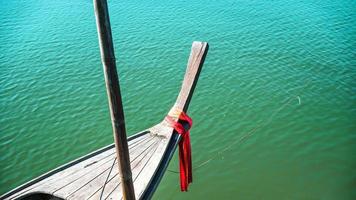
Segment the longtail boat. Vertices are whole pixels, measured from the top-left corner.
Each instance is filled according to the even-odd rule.
[[[208,44],[204,42],[193,42],[182,86],[175,103],[164,120],[152,127],[126,138],[125,124],[119,84],[117,75],[108,10],[106,0],[94,0],[94,5],[101,53],[112,121],[115,143],[102,148],[57,168],[34,179],[2,195],[0,199],[46,200],[77,199],[150,199],[157,187],[178,145],[180,149],[180,158],[187,159],[180,162],[181,190],[186,190],[188,185],[191,181],[191,171],[187,170],[187,162],[191,162],[191,156],[185,157],[186,151],[190,151],[190,145],[182,144],[183,138],[190,135],[186,133],[191,126],[191,122],[186,113],[208,50]]]

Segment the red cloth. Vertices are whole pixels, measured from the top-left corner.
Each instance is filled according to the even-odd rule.
[[[181,112],[178,118],[178,122],[176,122],[170,115],[166,116],[166,120],[176,131],[176,132],[182,136],[182,138],[179,143],[179,161],[180,175],[180,179],[181,191],[187,191],[189,183],[193,182],[192,181],[192,163],[191,152],[190,135],[189,130],[192,126],[192,120],[188,115],[183,112]],[[185,122],[189,124],[189,127],[187,131],[182,124],[179,122]]]

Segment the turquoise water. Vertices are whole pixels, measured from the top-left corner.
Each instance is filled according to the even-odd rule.
[[[118,68],[121,82],[128,132],[132,134],[153,125],[163,119],[176,97],[182,80],[192,40],[209,41],[210,49],[188,113],[194,118],[194,127],[191,133],[193,149],[194,181],[188,193],[180,193],[179,188],[177,157],[173,159],[153,199],[356,199],[356,81],[356,1],[297,1],[287,0],[265,1],[228,0],[222,1],[183,0],[161,1],[118,1],[110,0],[109,4]],[[0,2],[0,141],[0,194],[5,192],[45,172],[113,141],[98,45],[93,6],[90,0],[63,1],[45,0],[10,0]]]

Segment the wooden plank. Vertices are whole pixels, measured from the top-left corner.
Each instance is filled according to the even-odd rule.
[[[15,194],[7,198],[14,199],[18,197],[27,193],[39,190],[43,192],[51,193],[57,189],[54,187],[57,183],[58,180],[63,180],[70,176],[78,172],[82,174],[86,171],[90,171],[91,170],[98,165],[100,165],[112,160],[115,155],[115,151],[112,145],[108,145],[112,147],[108,149],[101,153],[88,158],[85,160],[56,173],[43,180],[36,183]],[[143,131],[131,137],[129,143],[131,148],[136,147],[144,142],[151,137],[148,131]],[[96,163],[92,163],[96,161]]]
[[[166,149],[168,141],[169,140],[164,140],[164,142],[160,143],[160,144],[157,150],[145,168],[141,171],[139,176],[134,180],[136,189],[135,192],[135,196],[139,197],[143,193],[154,174],[162,158],[163,154]]]
[[[144,192],[140,195],[140,199],[144,200],[147,199],[151,199],[153,194],[162,178],[168,166],[171,159],[172,158],[180,140],[180,135],[176,134],[172,134],[167,145],[166,150],[163,155],[159,165],[156,170],[155,175],[151,178],[150,182],[146,187]]]
[[[68,199],[84,199],[89,197],[94,192],[100,190],[104,184],[106,180],[107,176],[110,171],[111,170],[107,170],[106,172],[99,176],[94,179],[91,180],[77,190],[72,192],[67,198]],[[150,144],[146,145],[142,145],[139,151],[137,151],[137,156],[134,154],[130,154],[133,159],[131,162],[139,162],[150,149],[155,147],[155,146],[158,141],[155,138]],[[112,170],[109,177],[109,180],[112,180],[114,176],[117,176],[118,172],[117,168],[116,167],[112,169]],[[118,185],[118,183],[116,179],[115,178],[114,184]]]
[[[100,154],[108,150],[109,149],[111,149],[115,146],[112,144],[98,150],[79,158],[75,160],[65,164],[40,176],[23,184],[0,197],[2,199],[13,199],[25,193],[30,189],[33,189],[33,186],[38,184],[42,182],[44,180],[54,175],[55,174],[60,173],[66,169],[73,166],[86,161],[87,160],[92,157]]]
[[[188,110],[188,107],[193,94],[195,88],[203,65],[208,51],[209,46],[207,42],[202,42],[194,41],[191,48],[191,52],[189,58],[186,71],[180,92],[177,99],[175,104],[172,109],[176,109],[176,108],[185,112]]]
[[[85,162],[76,165],[64,171],[53,176],[46,180],[46,184],[50,184],[54,183],[55,184],[58,180],[59,179],[65,179],[70,176],[73,177],[79,177],[82,175],[94,170],[98,167],[114,159],[115,155],[115,151],[113,148],[95,157],[89,159],[84,163]],[[131,151],[133,151],[138,148],[137,147],[151,138],[149,133],[144,135],[129,142],[129,146],[131,149]],[[76,173],[80,173],[81,174],[76,174]]]
[[[104,176],[104,173],[110,169],[112,162],[107,162],[96,169],[94,170],[90,170],[89,173],[83,173],[80,177],[76,177],[75,179],[71,178],[63,180],[58,184],[62,186],[52,193],[54,194],[54,195],[63,197],[67,197],[72,194],[72,192],[77,190],[81,188],[81,187],[89,182],[94,179],[99,177],[100,176]],[[150,141],[145,142],[141,145],[138,145],[135,150],[132,151],[132,157],[135,158],[141,153],[141,149],[150,145],[155,142],[154,137],[153,137],[148,140]],[[112,161],[115,160],[113,156]]]
[[[135,180],[140,175],[142,175],[142,171],[147,168],[148,164],[150,163],[152,159],[157,159],[153,157],[156,155],[157,155],[157,151],[159,151],[161,145],[165,143],[166,139],[161,138],[161,140],[156,147],[155,151],[150,154],[150,155],[144,158],[146,159],[139,163],[139,167],[137,167],[132,171],[133,173],[133,179]],[[110,193],[104,198],[102,199],[122,199],[122,191],[121,187],[116,187],[118,186],[114,187]],[[137,191],[137,187],[135,182],[134,180],[135,191]],[[137,199],[140,197],[136,196]]]
[[[150,149],[146,150],[146,153],[142,154],[142,159],[136,159],[136,160],[131,162],[131,166],[133,175],[133,179],[136,175],[137,177],[137,172],[141,170],[144,166],[147,161],[155,151],[157,148],[160,141],[161,140],[157,140],[157,141]],[[119,187],[119,185],[114,182],[116,181],[109,180],[106,185],[105,190],[103,195],[103,199],[105,199],[108,195],[112,193],[113,190],[117,189],[121,191],[121,187]],[[97,191],[90,197],[87,199],[93,199],[91,200],[99,199],[102,191],[102,187]],[[115,199],[119,199],[118,195]],[[117,175],[117,174],[112,177],[111,178],[111,179]]]

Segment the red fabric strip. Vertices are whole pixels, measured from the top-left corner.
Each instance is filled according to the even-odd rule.
[[[178,119],[177,123],[170,115],[166,116],[166,121],[175,129],[177,133],[181,135],[182,138],[179,143],[179,161],[180,175],[180,179],[181,191],[186,191],[188,190],[188,186],[192,181],[192,165],[191,150],[190,135],[189,130],[192,126],[192,120],[188,115],[183,112],[181,112],[178,118]],[[190,125],[187,131],[182,124],[179,122],[186,122]]]

